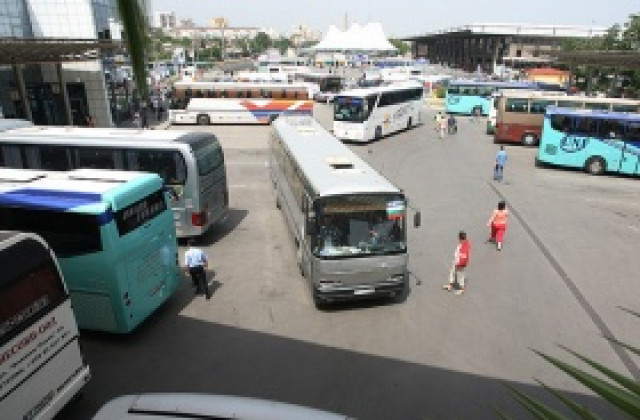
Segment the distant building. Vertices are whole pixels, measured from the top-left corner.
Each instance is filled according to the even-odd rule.
[[[176,21],[177,23],[175,12],[157,11],[154,14],[153,27],[162,30],[163,32],[167,32],[176,29]]]
[[[427,59],[433,63],[439,63],[469,71],[480,69],[488,73],[495,73],[498,66],[503,66],[519,68],[547,65],[554,60],[554,52],[559,51],[563,42],[568,39],[585,38],[606,35],[607,28],[600,27],[557,25],[498,24],[473,24],[405,38],[401,40],[412,42],[412,52],[414,57]]]

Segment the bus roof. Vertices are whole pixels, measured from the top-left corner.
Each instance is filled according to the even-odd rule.
[[[546,109],[546,114],[550,116],[553,115],[578,116],[585,116],[593,118],[627,120],[629,121],[640,122],[640,113],[615,112],[602,110],[569,108],[553,106],[548,106]]]
[[[229,89],[233,88],[248,89],[262,89],[266,88],[289,89],[297,89],[306,88],[310,85],[306,82],[283,82],[271,81],[267,82],[253,81],[229,81],[215,82],[197,81],[195,82],[178,82],[174,83],[174,88],[211,89]]]
[[[279,133],[285,146],[295,158],[299,166],[305,169],[307,180],[318,196],[366,193],[401,193],[401,190],[376,171],[339,140],[321,126],[319,122],[310,116],[281,116],[273,122],[273,129]]]
[[[111,202],[118,201],[117,208],[122,204],[117,198],[128,190],[132,185],[144,185],[155,184],[158,188],[163,184],[158,175],[141,172],[129,171],[117,171],[94,169],[80,169],[63,172],[0,168],[0,205],[14,205],[30,208],[84,212],[102,214],[105,209],[105,201]],[[125,183],[133,183],[126,187]]]
[[[355,97],[361,97],[366,96],[372,94],[376,94],[386,92],[390,92],[399,90],[404,89],[421,89],[423,88],[422,84],[418,83],[417,81],[409,80],[409,81],[393,83],[393,84],[373,86],[367,87],[360,87],[347,90],[341,92],[336,96],[340,97],[344,96]]]
[[[130,146],[153,143],[161,145],[171,143],[194,143],[205,137],[216,137],[210,133],[175,130],[150,130],[119,128],[98,128],[67,126],[29,126],[21,128],[17,128],[0,133],[0,140],[7,141],[15,141],[41,143],[44,137],[51,144],[82,144],[99,146],[108,143],[109,145]]]
[[[17,119],[9,118],[11,119],[0,118],[0,132],[2,132],[13,129],[17,128],[30,127],[34,125],[30,121],[22,119]]]

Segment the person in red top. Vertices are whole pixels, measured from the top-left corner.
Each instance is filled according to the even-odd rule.
[[[450,271],[449,282],[443,286],[443,289],[449,291],[453,290],[455,284],[457,283],[458,288],[455,292],[456,295],[462,295],[465,291],[465,269],[468,264],[470,255],[470,244],[465,231],[460,231],[458,236],[459,241],[454,254],[454,260]]]
[[[500,251],[502,248],[502,244],[507,225],[508,210],[506,209],[506,205],[505,201],[500,201],[498,204],[497,209],[493,211],[492,215],[487,224],[487,225],[491,230],[491,235],[488,242],[492,242],[496,243],[497,250]]]

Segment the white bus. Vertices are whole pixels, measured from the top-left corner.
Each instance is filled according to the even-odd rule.
[[[380,86],[365,88],[358,88],[340,93],[335,99],[334,107],[333,128],[334,133],[339,139],[364,142],[382,137],[403,129],[408,129],[422,122],[423,97],[424,89],[420,84],[412,81],[385,86]]]
[[[80,391],[90,378],[90,369],[84,362],[79,343],[79,333],[68,292],[61,275],[55,256],[45,241],[35,234],[16,232],[0,231],[0,315],[0,416],[4,419],[51,419]]]
[[[217,222],[223,219],[228,213],[229,197],[223,151],[217,139],[213,134],[202,132],[139,130],[110,128],[31,126],[0,132],[0,167],[36,169],[62,171],[80,168],[112,169],[153,172],[162,177],[169,192],[178,237],[190,237],[202,235]]]
[[[382,295],[404,297],[408,283],[407,264],[408,260],[406,230],[407,201],[402,190],[392,184],[326,130],[313,117],[283,116],[273,123],[270,141],[270,172],[275,189],[276,205],[281,208],[297,249],[297,262],[303,276],[309,280],[314,301],[318,307],[326,302]],[[413,223],[417,227],[421,221],[417,212]]]
[[[309,83],[261,83],[239,82],[195,82],[191,83],[175,83],[172,95],[172,108],[169,112],[169,121],[173,124],[198,124],[202,125],[235,123],[242,124],[268,124],[283,113],[299,113],[311,115],[313,111],[313,96],[318,89],[317,85]]]

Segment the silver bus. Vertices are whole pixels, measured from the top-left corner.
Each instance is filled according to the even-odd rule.
[[[83,168],[110,169],[151,172],[161,176],[169,193],[178,237],[200,236],[227,214],[229,201],[228,189],[223,151],[217,139],[213,134],[201,132],[173,131],[49,126],[30,126],[4,130],[0,123],[0,167],[36,169],[62,171]]]
[[[85,362],[80,348],[78,328],[71,305],[70,297],[55,256],[49,246],[40,236],[31,233],[0,231],[0,315],[0,416],[4,419],[51,419],[83,388],[90,378],[90,370]]]
[[[275,189],[277,207],[281,209],[295,244],[300,272],[310,281],[314,302],[318,306],[328,302],[384,295],[399,297],[404,296],[408,283],[407,222],[407,201],[403,192],[360,158],[311,117],[299,116],[282,116],[274,122],[270,138],[270,172]],[[414,215],[414,226],[420,226],[420,212]]]

